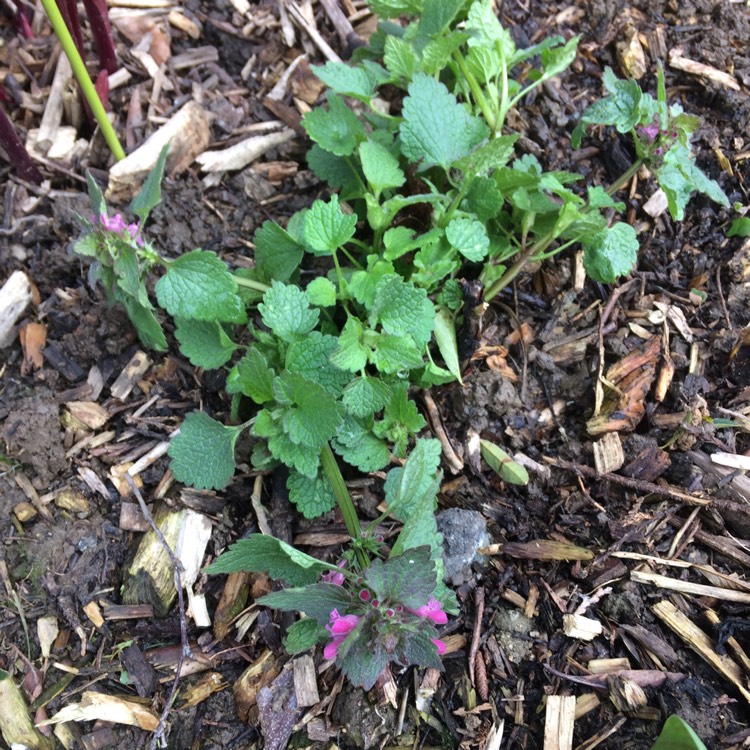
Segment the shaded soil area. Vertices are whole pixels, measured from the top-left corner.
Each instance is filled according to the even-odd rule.
[[[735,214],[697,197],[681,224],[643,212],[656,187],[642,174],[621,195],[642,247],[633,278],[613,288],[578,281],[574,253],[532,269],[484,311],[463,383],[435,389],[423,404],[433,430],[442,428],[466,467],[444,477],[440,508],[476,511],[487,524],[490,551],[454,580],[462,609],[441,634],[448,645],[443,674],[407,671],[367,695],[344,684],[334,665],[315,673],[318,699],[299,706],[294,662],[284,655],[282,636],[290,621],[252,603],[270,587],[262,576],[198,576],[193,593],[204,596],[212,625],[188,624],[191,650],[170,717],[169,748],[284,748],[291,731],[293,746],[542,748],[547,696],[577,696],[574,747],[648,749],[672,712],[686,718],[709,748],[746,748],[750,734],[747,618],[750,529],[750,486],[739,463],[726,467],[711,456],[750,452],[750,243],[725,236]],[[126,697],[160,713],[168,700],[180,645],[180,624],[175,605],[160,613],[129,600],[128,572],[146,529],[123,473],[139,460],[141,489],[154,508],[191,509],[210,525],[209,559],[267,519],[277,536],[289,536],[313,554],[334,559],[345,536],[341,517],[302,522],[287,500],[283,476],[257,476],[248,468],[248,445],[238,444],[239,472],[225,493],[195,492],[175,484],[160,447],[196,406],[218,416],[228,414],[223,372],[197,370],[177,354],[145,354],[126,316],[86,283],[86,265],[68,251],[79,230],[75,216],[89,211],[82,178],[86,167],[104,174],[107,155],[97,135],[90,150],[65,168],[47,166],[44,186],[25,185],[3,167],[4,201],[0,245],[0,281],[23,269],[34,286],[33,306],[19,323],[43,323],[47,337],[36,356],[27,338],[0,350],[0,667],[23,685],[36,722],[80,701],[84,690]],[[550,34],[582,34],[580,53],[571,70],[542,90],[514,121],[523,151],[537,155],[546,168],[584,172],[587,180],[611,182],[633,159],[624,140],[604,129],[574,153],[568,138],[584,106],[600,94],[604,66],[623,72],[621,49],[632,30],[647,49],[643,88],[654,92],[656,63],[675,53],[733,75],[738,90],[666,65],[669,96],[705,120],[695,140],[701,166],[721,184],[732,202],[747,205],[750,149],[750,10],[735,2],[579,2],[575,4],[503,3],[499,12],[521,46]],[[317,62],[321,54],[300,30],[289,43],[276,5],[190,1],[182,14],[202,30],[196,41],[173,25],[170,31],[173,56],[203,45],[217,50],[208,62],[174,72],[153,114],[164,119],[192,92],[213,114],[211,148],[234,143],[250,124],[278,119],[298,128],[300,101],[313,105],[319,95],[305,62],[273,113],[263,99],[301,51]],[[305,164],[306,142],[299,136],[212,185],[194,167],[167,179],[149,231],[170,258],[197,247],[216,250],[235,268],[252,264],[252,233],[268,218],[281,222],[323,193]],[[54,70],[50,37],[23,42],[3,18],[0,69],[25,80],[27,98],[17,100],[19,130],[37,126]],[[71,722],[58,738],[66,747],[147,748],[152,733],[120,722]],[[493,440],[528,467],[532,479],[526,487],[509,486],[482,464],[471,445],[477,435]],[[147,99],[152,83],[120,37],[133,81],[112,93],[112,109],[126,113],[136,86]],[[377,517],[383,477],[369,476],[350,482],[365,519]],[[594,553],[589,560],[569,560],[538,552],[538,541],[572,545]],[[601,425],[619,419],[622,461],[609,464],[609,442]],[[335,50],[346,53],[326,14],[315,5],[316,24]],[[686,584],[713,585],[716,591],[667,586],[656,574]],[[128,132],[138,143],[149,128],[135,117]],[[354,26],[364,36],[374,24],[362,13]],[[570,627],[598,626],[596,638],[582,637]],[[57,628],[49,640],[41,634],[50,618]],[[632,682],[638,683],[645,699],[632,701]],[[690,637],[685,619],[705,635]],[[717,654],[712,665],[698,654]]]

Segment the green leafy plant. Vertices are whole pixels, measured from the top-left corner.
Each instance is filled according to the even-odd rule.
[[[119,215],[109,217],[100,190],[88,179],[94,212],[75,251],[94,258],[90,277],[126,308],[144,344],[163,351],[168,344],[149,292],[149,280],[162,270],[154,288],[157,304],[171,316],[181,352],[198,368],[227,368],[227,391],[232,396],[231,425],[198,411],[187,416],[169,450],[176,479],[200,488],[223,489],[233,477],[238,436],[248,429],[254,442],[250,463],[260,471],[287,466],[289,497],[303,515],[314,518],[338,505],[352,540],[343,572],[261,538],[240,543],[212,566],[211,571],[262,570],[294,587],[264,600],[268,605],[307,612],[287,641],[294,651],[330,637],[329,651],[357,684],[370,685],[387,663],[437,665],[432,618],[418,613],[450,610],[454,601],[442,582],[440,540],[434,516],[440,446],[436,440],[415,440],[426,423],[409,393],[412,386],[426,388],[461,378],[456,325],[462,314],[461,276],[479,277],[490,300],[527,266],[581,242],[586,270],[596,281],[611,282],[634,266],[638,244],[634,229],[622,221],[610,224],[606,214],[625,208],[611,196],[645,162],[674,187],[668,155],[639,131],[659,117],[679,134],[669,148],[687,149],[694,121],[666,105],[662,90],[652,109],[636,85],[605,77],[613,102],[586,112],[581,127],[611,120],[626,107],[616,97],[638,100],[630,119],[640,160],[612,186],[573,190],[579,174],[546,171],[534,156],[516,154],[516,135],[506,133],[508,113],[539,85],[566,69],[575,57],[578,39],[549,38],[529,49],[518,49],[485,0],[373,0],[373,8],[385,21],[352,65],[331,62],[314,70],[330,90],[327,105],[307,113],[302,123],[314,144],[307,157],[312,170],[337,193],[292,216],[285,227],[269,220],[255,234],[254,268],[232,272],[217,255],[198,248],[174,260],[163,259],[143,236],[143,224],[159,199],[164,153],[130,208],[140,223],[129,224]],[[404,466],[389,470],[385,485],[386,515],[404,524],[391,550],[372,536],[376,522],[363,530],[342,475],[342,462],[353,471],[374,472],[408,456]],[[524,484],[529,476],[498,446],[482,440],[482,456],[505,481]],[[691,186],[721,199],[718,187],[685,162]],[[314,263],[318,276],[304,284],[301,269]],[[676,190],[675,207],[686,203],[685,187]],[[407,564],[420,582],[406,581]],[[343,579],[317,581],[328,572]]]
[[[292,625],[285,637],[286,648],[291,654],[299,653],[325,641],[324,657],[335,660],[353,684],[370,689],[388,664],[428,666],[441,669],[440,655],[446,650],[434,626],[447,623],[447,612],[457,611],[456,600],[442,582],[441,535],[437,532],[434,513],[440,478],[437,467],[441,450],[436,440],[421,440],[404,467],[390,470],[386,483],[386,509],[382,516],[366,528],[358,539],[354,550],[346,554],[338,565],[323,563],[274,538],[257,534],[234,544],[206,570],[210,573],[228,573],[242,570],[261,571],[286,583],[288,587],[260,598],[259,603],[282,610],[302,612],[306,616]],[[376,526],[388,517],[403,521],[402,530],[390,550],[375,532]],[[368,555],[367,566],[360,566],[356,551]]]
[[[691,727],[680,717],[676,715],[671,715],[667,719],[661,732],[656,742],[650,750],[707,750],[705,745]]]

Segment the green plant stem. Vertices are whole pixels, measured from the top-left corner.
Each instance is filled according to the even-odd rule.
[[[66,26],[55,0],[42,0],[43,7],[70,63],[74,74],[89,105],[101,129],[107,144],[116,161],[124,159],[126,155],[119,141],[102,103],[89,76],[84,63]]]
[[[481,87],[476,79],[469,70],[464,57],[457,49],[452,55],[469,86],[475,101],[481,110],[485,120],[492,131],[496,132],[496,120],[495,113],[485,97]]]
[[[644,163],[644,159],[638,158],[631,166],[606,189],[606,193],[611,196],[613,195],[631,180],[634,175],[636,174]]]
[[[234,279],[237,284],[241,286],[265,293],[267,291],[271,288],[270,286],[261,282],[249,279],[234,275]]]
[[[521,253],[511,267],[496,281],[490,287],[485,294],[485,301],[489,302],[501,291],[513,281],[531,259],[542,255],[557,237],[555,233],[551,232],[542,237]],[[643,159],[638,159],[606,189],[607,194],[611,196],[628,183],[644,163]],[[586,207],[582,210],[583,214],[590,207]]]
[[[332,487],[334,495],[341,511],[347,530],[354,541],[358,541],[362,537],[360,522],[352,500],[347,488],[336,459],[331,448],[327,442],[321,452],[321,462],[324,471]],[[369,560],[364,550],[355,547],[358,561],[363,569],[369,566]]]

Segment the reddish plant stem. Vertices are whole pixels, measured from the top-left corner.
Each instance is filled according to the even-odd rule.
[[[10,161],[15,168],[19,177],[24,180],[38,184],[42,182],[43,176],[31,158],[15,130],[13,125],[5,111],[0,106],[0,145],[7,154]]]

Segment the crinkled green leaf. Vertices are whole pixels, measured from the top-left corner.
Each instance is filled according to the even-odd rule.
[[[386,67],[395,77],[410,80],[413,76],[418,66],[418,60],[413,48],[408,42],[395,36],[389,35],[386,39],[385,43],[384,62]]]
[[[419,18],[417,33],[421,36],[432,36],[440,34],[445,30],[454,19],[465,3],[465,0],[424,0],[423,8]]]
[[[246,321],[246,313],[237,289],[237,283],[223,262],[213,253],[198,249],[190,252],[170,262],[166,274],[155,284],[158,303],[174,317],[191,318],[198,320],[213,320],[221,322],[242,323]]]
[[[365,376],[354,378],[345,388],[342,397],[342,402],[348,413],[356,417],[366,418],[382,410],[391,398],[391,387],[377,377]]]
[[[222,489],[228,485],[235,471],[234,446],[243,428],[236,426],[226,426],[200,411],[194,411],[187,415],[180,428],[180,433],[171,440],[168,452],[172,460],[170,466],[176,479],[198,489]]]
[[[266,438],[268,449],[273,457],[287,466],[312,479],[317,478],[320,461],[320,452],[317,448],[295,443],[284,430],[281,420],[284,414],[284,410],[279,410],[278,418],[275,419],[271,411],[264,409],[259,412],[252,430],[254,435]]]
[[[408,383],[396,383],[392,388],[392,398],[385,407],[382,420],[375,423],[373,430],[378,437],[387,438],[393,445],[393,451],[395,456],[405,456],[409,438],[425,427],[426,422],[418,410],[415,403],[408,398]]]
[[[317,200],[306,214],[303,229],[303,238],[309,249],[316,255],[330,255],[338,248],[342,246],[352,238],[355,232],[357,219],[355,215],[344,213],[339,206],[338,196],[333,194],[328,202]]]
[[[330,570],[337,570],[336,566],[321,561],[270,535],[254,534],[232,545],[210,565],[205,570],[210,574],[232,573],[241,571],[266,573],[271,578],[281,580],[292,586],[303,586],[314,583],[322,574]]]
[[[316,108],[306,114],[302,120],[302,124],[311,139],[317,143],[326,151],[338,156],[349,156],[353,154],[359,142],[363,140],[365,136],[364,126],[354,112],[349,108],[341,97],[331,92],[328,96],[328,109]]]
[[[415,609],[427,603],[434,592],[437,583],[434,566],[428,545],[405,550],[400,554],[391,554],[387,561],[375,560],[364,572],[365,581],[380,602],[399,603],[405,607]]]
[[[583,241],[584,253],[583,261],[586,272],[591,278],[602,283],[614,283],[619,277],[631,273],[636,262],[639,245],[635,230],[629,225],[622,222],[618,222],[609,228]]]
[[[267,281],[287,281],[297,269],[304,254],[304,249],[290,234],[273,221],[266,221],[255,233],[255,256],[256,268],[261,278]]]
[[[251,347],[246,354],[242,357],[229,374],[227,378],[227,390],[229,394],[241,393],[249,397],[257,404],[262,404],[273,400],[273,390],[272,386],[275,373],[268,365],[266,358],[257,348]]]
[[[479,176],[473,180],[465,198],[465,210],[474,214],[482,221],[486,222],[496,217],[503,206],[504,199],[494,180],[487,177]]]
[[[176,325],[175,336],[180,343],[180,350],[194,366],[209,369],[214,369],[220,367],[230,360],[237,347],[228,336],[221,324],[215,321],[204,321],[180,318],[175,318]]]
[[[320,450],[326,442],[332,438],[341,422],[343,409],[336,401],[335,397],[318,384],[307,379],[297,372],[286,371],[274,379],[273,388],[276,401],[286,407],[282,419],[284,431],[294,443]]]
[[[331,357],[332,364],[341,369],[351,372],[357,372],[365,368],[370,350],[363,342],[363,327],[359,320],[353,317],[349,317],[338,339],[338,347]]]
[[[278,337],[284,341],[290,342],[309,333],[318,323],[320,314],[318,308],[311,308],[305,292],[295,285],[289,285],[279,282],[273,282],[272,287],[266,292],[262,303],[257,306],[265,325]]]
[[[418,344],[425,344],[429,341],[434,323],[434,306],[427,296],[426,291],[404,281],[399,275],[385,275],[377,284],[370,314],[371,326],[379,322],[385,332],[399,336],[411,334]]]
[[[364,473],[368,473],[380,470],[389,463],[390,453],[387,445],[372,433],[371,429],[353,417],[348,415],[339,428],[332,446],[344,460]]]
[[[398,520],[405,521],[413,515],[417,504],[425,493],[431,486],[438,475],[441,456],[441,446],[437,439],[418,439],[404,466],[391,469],[388,473],[384,487],[386,503],[389,511]]]
[[[289,371],[298,373],[308,380],[321,385],[325,390],[334,395],[340,395],[344,387],[349,381],[351,377],[350,373],[334,365],[331,360],[332,355],[337,349],[339,341],[336,337],[313,331],[305,337],[294,342],[288,347],[286,358],[286,367]]]
[[[573,62],[576,56],[578,44],[580,40],[580,36],[574,36],[561,46],[549,46],[541,50],[541,59],[544,72],[544,78],[550,78],[564,72]]]
[[[328,88],[339,94],[354,97],[367,102],[374,96],[376,87],[388,80],[387,72],[381,68],[378,72],[378,66],[351,65],[341,62],[329,62],[322,66],[312,66],[313,73],[325,83]]]
[[[489,131],[483,120],[470,114],[447,89],[445,85],[426,75],[417,73],[408,87],[408,96],[403,103],[403,121],[400,128],[402,144],[402,153],[413,162],[421,162],[424,168],[435,164],[448,168],[452,163],[468,154],[488,136]]]
[[[317,643],[331,637],[325,627],[316,622],[311,616],[297,621],[288,629],[283,641],[284,649],[292,656],[311,650]]]
[[[337,295],[335,285],[327,278],[322,276],[315,279],[308,284],[305,290],[308,298],[311,305],[322,307],[330,307],[336,304]]]
[[[348,287],[350,293],[357,301],[368,309],[372,307],[377,284],[383,276],[395,273],[394,265],[389,261],[381,260],[378,255],[373,255],[368,256],[368,261],[367,270],[357,271],[351,276]]]
[[[485,224],[477,220],[461,217],[451,220],[446,229],[446,240],[460,253],[469,260],[475,262],[481,262],[487,255],[490,243]]]
[[[330,482],[323,473],[312,479],[295,471],[291,471],[287,480],[287,488],[289,492],[289,499],[294,503],[305,518],[316,518],[331,510],[335,507],[336,501]]]
[[[400,336],[389,334],[379,334],[372,339],[374,348],[369,354],[369,359],[379,371],[388,374],[400,374],[423,366],[423,349],[418,347],[411,336]]]
[[[509,32],[503,27],[493,9],[493,4],[488,0],[476,0],[470,7],[466,24],[466,30],[471,36],[468,46],[483,46],[492,47],[499,46],[506,60],[510,61],[514,56],[516,51],[515,44]]]
[[[351,186],[357,185],[359,175],[350,159],[332,154],[315,143],[307,153],[307,162],[309,167],[318,178],[328,184],[331,188],[349,190]]]

